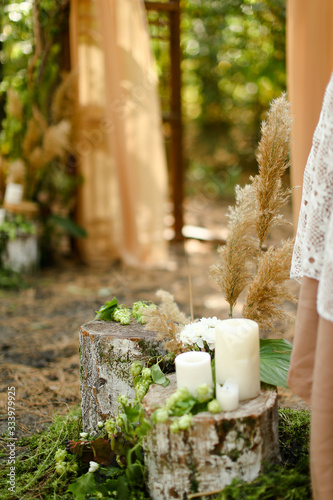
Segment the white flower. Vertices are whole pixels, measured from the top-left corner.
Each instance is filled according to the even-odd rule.
[[[104,427],[104,422],[102,421],[98,421],[97,426],[100,430],[101,429]]]
[[[82,432],[81,431],[80,436],[82,439],[86,439],[88,437],[88,433],[84,432]]]
[[[90,468],[89,466],[89,471],[87,472],[92,472],[92,473],[96,471],[97,469],[98,471],[99,465],[98,463],[94,461],[90,461],[89,464]]]
[[[183,346],[196,344],[200,348],[204,348],[204,341],[208,344],[209,349],[215,349],[215,326],[222,320],[219,320],[215,317],[212,318],[202,318],[198,321],[185,325],[184,329],[178,334],[178,338],[182,341]]]

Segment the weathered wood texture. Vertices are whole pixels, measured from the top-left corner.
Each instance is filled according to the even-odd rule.
[[[118,395],[123,394],[131,398],[135,395],[130,370],[131,363],[135,361],[145,361],[150,358],[164,353],[160,343],[156,339],[156,333],[144,330],[144,326],[134,322],[126,326],[115,322],[99,321],[93,321],[81,326],[79,335],[80,341],[81,399],[83,426],[84,431],[94,434],[97,428],[98,421],[103,421],[116,414]]]
[[[214,415],[209,412],[203,412],[193,416],[193,424],[190,429],[174,434],[169,431],[169,422],[153,425],[147,437],[145,458],[148,469],[148,487],[152,500],[186,499],[190,493],[221,490],[232,482],[233,478],[237,477],[249,482],[258,476],[262,468],[263,462],[279,462],[277,393],[271,390],[261,391],[257,398],[242,402],[237,410],[230,412],[223,412]],[[165,399],[176,390],[175,376],[171,374],[169,387],[164,388],[153,384],[143,401],[146,415],[150,420],[155,408],[164,404]]]

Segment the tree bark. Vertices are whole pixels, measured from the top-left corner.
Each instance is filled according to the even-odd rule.
[[[188,430],[171,433],[169,429],[170,422],[153,424],[151,419],[155,408],[162,406],[165,401],[176,389],[175,375],[170,375],[171,383],[165,388],[156,385],[152,386],[143,401],[146,417],[152,422],[152,427],[147,436],[145,459],[148,470],[148,487],[152,500],[186,499],[192,494],[199,492],[220,491],[237,477],[249,482],[256,478],[262,470],[263,463],[279,462],[277,393],[273,390],[262,390],[257,398],[241,402],[239,408],[232,412],[222,412],[214,415],[209,412],[203,412],[193,416],[193,424]]]
[[[115,322],[101,321],[93,321],[81,326],[79,335],[80,339],[80,364],[81,398],[83,430],[92,434],[96,433],[98,421],[104,421],[112,415],[117,413],[118,395],[123,394],[131,398],[135,395],[130,372],[130,365],[135,361],[145,362],[150,359],[165,354],[160,342],[156,341],[156,332],[146,331],[143,326],[135,322],[125,326]]]

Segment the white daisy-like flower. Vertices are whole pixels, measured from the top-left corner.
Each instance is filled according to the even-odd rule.
[[[204,348],[204,342],[206,342],[208,346],[211,350],[215,348],[215,326],[222,320],[218,320],[216,316],[211,318],[202,318],[198,321],[185,325],[184,329],[178,334],[178,338],[182,341],[183,346],[191,345],[195,345],[200,348]]]

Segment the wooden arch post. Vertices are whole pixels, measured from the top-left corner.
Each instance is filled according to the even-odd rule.
[[[169,101],[167,105],[167,111],[163,111],[163,121],[169,124],[170,128],[169,163],[170,173],[172,188],[173,213],[174,217],[174,239],[180,242],[183,238],[182,232],[183,224],[183,201],[184,179],[184,168],[183,151],[182,128],[181,91],[181,61],[180,38],[180,0],[170,0],[166,2],[146,0],[145,4],[147,11],[154,11],[158,13],[166,13],[168,17],[169,45],[170,73],[168,76],[169,90]]]

